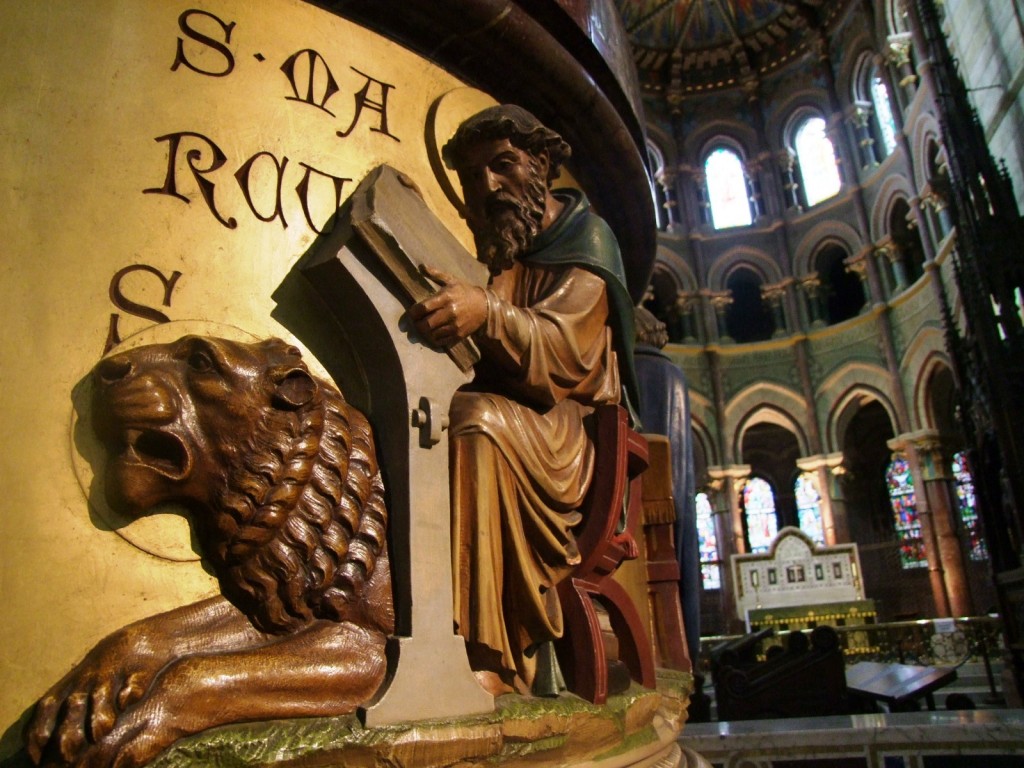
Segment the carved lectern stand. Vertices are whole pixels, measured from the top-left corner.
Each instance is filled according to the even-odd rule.
[[[404,316],[407,307],[434,290],[417,269],[426,259],[442,270],[480,284],[486,282],[486,271],[438,221],[406,178],[384,165],[369,175],[340,214],[333,236],[298,266],[325,300],[348,335],[362,363],[371,393],[369,417],[376,428],[388,486],[396,562],[395,585],[397,601],[400,637],[389,650],[393,673],[377,702],[366,708],[366,725],[375,726],[411,720],[475,714],[494,710],[493,697],[479,686],[469,666],[463,638],[453,631],[447,414],[454,392],[469,380],[476,350],[467,342],[445,354],[427,347],[408,331]]]

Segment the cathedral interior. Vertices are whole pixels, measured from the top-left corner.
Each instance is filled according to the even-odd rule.
[[[959,154],[979,154],[1018,204],[1024,193],[1020,136],[1024,121],[1019,88],[1023,28],[1019,4],[946,0],[934,11],[966,103],[950,116],[939,60],[916,5],[895,0],[843,2],[617,2],[636,64],[657,203],[657,259],[643,304],[668,326],[668,353],[687,373],[692,403],[699,519],[702,529],[702,634],[717,635],[736,630],[728,556],[764,550],[777,529],[796,525],[821,543],[857,542],[866,594],[876,602],[880,622],[999,612],[989,539],[1004,537],[998,515],[979,523],[977,484],[980,420],[967,425],[973,364],[953,339],[978,324],[962,285],[969,280],[962,219],[956,219]],[[948,121],[970,123],[970,106],[976,108],[979,141],[950,146]],[[1008,239],[996,248],[1008,281],[1018,246]],[[985,375],[1010,375],[1011,356]],[[1003,237],[988,228],[982,238]]]
[[[290,267],[327,233],[344,195],[379,162],[394,163],[424,185],[426,202],[448,228],[461,227],[464,207],[437,152],[468,108],[508,102],[527,107],[573,146],[565,169],[618,239],[630,299],[663,324],[667,341],[659,352],[686,375],[693,485],[672,489],[686,500],[700,558],[697,578],[679,581],[688,630],[699,626],[700,648],[688,648],[695,672],[712,674],[725,653],[769,656],[789,630],[838,630],[840,675],[857,660],[978,671],[978,688],[951,710],[988,706],[1009,712],[1004,720],[902,721],[885,718],[926,712],[875,709],[879,719],[783,728],[769,740],[757,722],[718,730],[713,711],[692,705],[681,741],[707,751],[713,765],[735,768],[957,768],[1017,765],[1024,748],[1024,405],[1016,389],[1024,375],[1024,6],[1021,0],[276,0],[258,11],[242,2],[91,2],[54,4],[65,49],[36,55],[57,27],[46,10],[9,3],[8,108],[0,135],[16,137],[10,210],[20,219],[7,274],[8,339],[33,338],[39,359],[27,364],[12,341],[3,370],[15,399],[4,419],[36,436],[11,453],[0,571],[7,601],[3,752],[19,749],[26,709],[95,639],[146,614],[204,596],[213,584],[179,528],[182,553],[166,551],[163,527],[139,544],[91,507],[98,485],[68,448],[68,391],[115,345],[166,326],[242,329],[247,337],[290,333],[311,351],[327,339],[326,372],[359,362],[329,317],[292,290]],[[774,678],[774,698],[801,703],[807,716],[827,684],[811,677],[805,685]],[[61,304],[86,329],[74,344],[53,320]],[[391,558],[404,585],[410,560],[430,558],[407,542]],[[835,574],[845,588],[804,606],[799,599]],[[22,478],[53,453],[61,471],[32,484]],[[785,540],[808,554],[800,565],[773,565]],[[404,638],[413,600],[399,591],[398,634]],[[66,226],[53,226],[54,199],[73,200]],[[901,703],[918,711],[949,678]],[[371,386],[352,373],[359,408]],[[398,407],[385,423],[409,429]],[[90,77],[64,76],[79,65]]]

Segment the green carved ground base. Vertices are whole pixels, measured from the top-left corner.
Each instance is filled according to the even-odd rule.
[[[151,768],[252,768],[259,766],[336,766],[378,768],[489,765],[567,765],[624,766],[638,763],[674,765],[675,741],[682,727],[693,680],[689,674],[659,670],[657,691],[646,690],[635,685],[625,693],[611,698],[606,706],[595,706],[568,694],[555,699],[526,698],[514,695],[499,697],[495,713],[447,721],[421,721],[371,729],[364,728],[356,717],[285,720],[222,727],[182,740],[150,764]]]

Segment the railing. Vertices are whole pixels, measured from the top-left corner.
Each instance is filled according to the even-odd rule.
[[[1002,658],[1002,620],[997,616],[982,616],[945,619],[923,620],[833,627],[837,632],[848,665],[861,661],[869,661],[934,666],[959,666],[969,661],[983,663],[991,693],[995,695],[997,690],[992,664]],[[706,675],[710,670],[710,650],[721,643],[741,635],[703,637],[701,641],[700,663]],[[783,645],[789,632],[780,632],[759,642],[758,658],[763,659],[769,647]]]

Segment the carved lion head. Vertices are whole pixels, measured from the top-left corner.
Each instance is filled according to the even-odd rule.
[[[346,619],[357,609],[362,591],[385,547],[386,513],[370,427],[362,414],[348,406],[336,388],[310,375],[297,349],[277,339],[248,344],[217,338],[186,336],[175,342],[138,348],[102,360],[94,369],[96,431],[110,453],[105,490],[112,506],[127,514],[141,514],[159,502],[180,501],[191,508],[199,540],[220,581],[223,592],[264,631],[289,632],[317,618]]]

